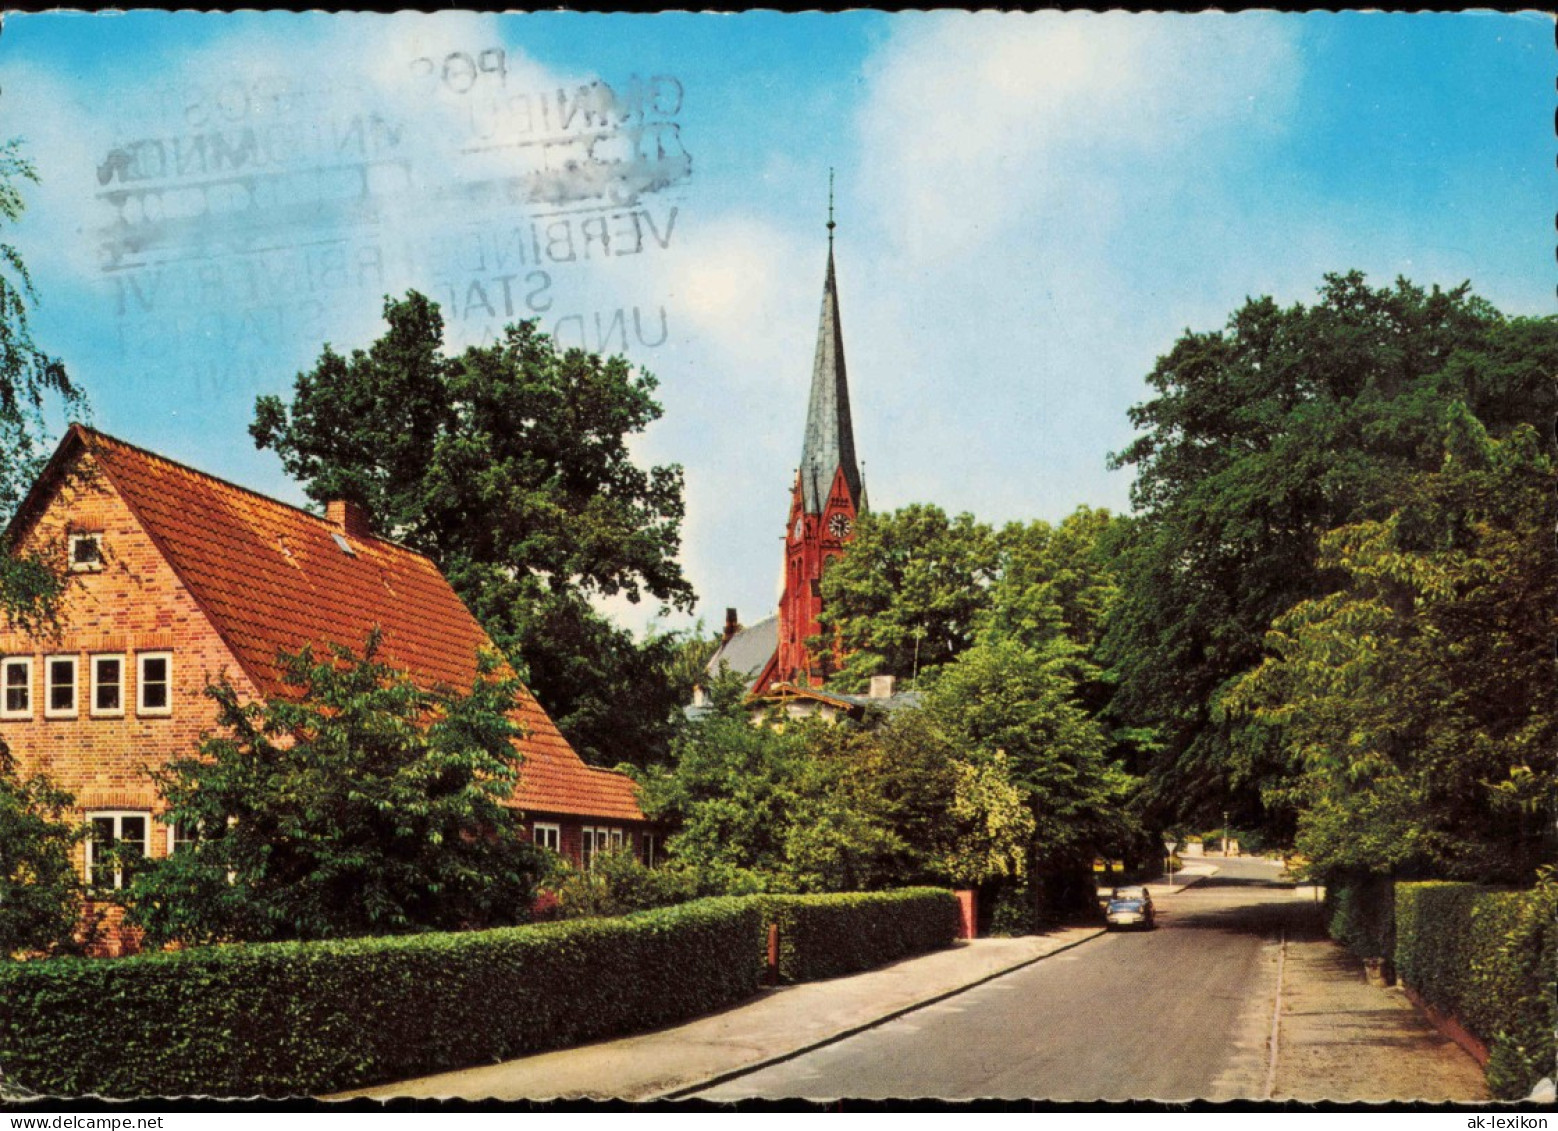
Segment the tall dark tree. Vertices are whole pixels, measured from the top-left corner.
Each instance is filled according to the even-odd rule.
[[[259,398],[251,433],[259,447],[274,449],[316,503],[344,497],[367,506],[377,531],[430,555],[527,680],[537,697],[586,756],[598,761],[651,760],[663,753],[678,700],[666,672],[672,656],[662,640],[641,646],[590,610],[590,598],[621,595],[636,603],[647,597],[689,610],[695,597],[678,564],[684,481],[679,466],[638,467],[627,442],[661,415],[654,378],[618,357],[608,359],[576,349],[561,352],[531,321],[509,326],[497,342],[450,358],[442,349],[443,321],[437,305],[412,291],[385,303],[386,333],[370,347],[343,357],[327,345],[313,370],[297,375],[290,405],[274,395]]]
[[[1293,768],[1286,780],[1267,786],[1298,810],[1297,846],[1318,875],[1400,872],[1528,884],[1552,853],[1548,813],[1558,781],[1558,688],[1553,679],[1553,640],[1558,637],[1558,562],[1551,538],[1558,515],[1551,461],[1530,426],[1519,425],[1500,443],[1469,412],[1457,408],[1447,426],[1442,468],[1413,482],[1406,500],[1384,520],[1355,523],[1330,532],[1321,540],[1321,564],[1346,576],[1337,591],[1299,604],[1279,618],[1268,640],[1269,657],[1219,701],[1218,708],[1235,715],[1247,712],[1282,727]]]
[[[1425,291],[1404,281],[1376,290],[1357,273],[1328,277],[1316,304],[1281,308],[1268,297],[1247,302],[1220,332],[1186,332],[1148,376],[1156,396],[1132,409],[1131,420],[1144,433],[1113,461],[1136,470],[1133,499],[1138,513],[1121,546],[1121,594],[1104,652],[1122,678],[1115,713],[1159,728],[1162,744],[1151,775],[1158,819],[1212,819],[1230,807],[1237,825],[1291,834],[1293,812],[1263,807],[1260,787],[1288,771],[1276,728],[1210,711],[1216,696],[1262,660],[1267,629],[1290,607],[1332,591],[1342,579],[1318,557],[1321,536],[1338,526],[1388,516],[1414,476],[1436,469],[1442,455],[1442,426],[1451,403],[1462,402],[1499,437],[1522,422],[1550,424],[1556,404],[1550,375],[1558,358],[1558,320],[1506,319],[1467,288]]]
[[[20,778],[6,745],[0,738],[0,959],[18,951],[46,951],[68,946],[79,922],[80,886],[71,861],[71,850],[84,832],[66,818],[72,799],[43,777]],[[38,300],[24,259],[14,244],[0,237],[0,531],[6,526],[46,458],[48,431],[44,410],[51,405],[66,413],[81,413],[86,403],[59,360],[38,347],[32,336],[28,305]],[[0,621],[28,633],[53,627],[67,582],[62,546],[35,547],[26,552],[0,535]],[[0,230],[16,225],[25,210],[22,184],[39,180],[18,139],[0,144]]]
[[[29,271],[19,250],[8,241],[0,238],[0,528],[7,522],[43,465],[49,440],[44,408],[51,403],[65,413],[78,413],[86,407],[80,390],[72,383],[61,361],[38,348],[32,335],[28,306],[38,300]],[[21,628],[36,628],[49,620],[64,583],[63,571],[42,554],[19,555],[14,547],[0,544],[0,613]],[[38,181],[36,169],[23,153],[18,138],[0,144],[0,229],[16,225],[25,210],[22,183]]]

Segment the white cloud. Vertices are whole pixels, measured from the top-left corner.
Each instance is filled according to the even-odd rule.
[[[1131,176],[1141,176],[1143,157],[1175,164],[1202,159],[1207,140],[1281,120],[1293,93],[1294,49],[1282,26],[1263,20],[1212,15],[1200,17],[1048,12],[1034,13],[943,13],[902,22],[867,71],[870,92],[858,118],[864,192],[898,222],[890,228],[901,253],[928,261],[967,253],[970,246],[996,242],[1018,214],[1079,203],[1064,187],[1106,171],[1124,154],[1131,158]]]

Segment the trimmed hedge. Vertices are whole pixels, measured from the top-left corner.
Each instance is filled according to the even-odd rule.
[[[1558,1024],[1558,889],[1550,886],[1527,891],[1497,891],[1463,883],[1398,883],[1395,896],[1395,960],[1398,976],[1434,1008],[1452,1015],[1489,1046],[1490,1058],[1486,1071],[1491,1093],[1498,1099],[1523,1099],[1542,1077],[1551,1075],[1556,1052],[1554,1032]]]
[[[1390,958],[1394,948],[1394,917],[1393,904],[1395,885],[1389,876],[1354,872],[1334,877],[1326,884],[1325,905],[1328,932],[1333,939],[1345,946],[1360,958]]]
[[[710,899],[615,919],[584,920],[475,932],[301,943],[222,946],[112,960],[66,959],[0,964],[0,1063],[9,1079],[37,1092],[69,1095],[316,1094],[462,1067],[685,1020],[750,997],[760,984],[766,941],[761,909],[748,899]]]
[[[909,888],[886,892],[809,895],[770,895],[749,897],[763,909],[764,923],[777,923],[779,930],[779,975],[782,982],[805,982],[858,972],[930,950],[950,946],[957,937],[960,919],[958,901],[951,891],[934,888]]]

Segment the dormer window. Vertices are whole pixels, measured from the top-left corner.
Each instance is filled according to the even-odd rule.
[[[69,542],[70,568],[71,572],[100,572],[104,567],[101,532],[71,534]]]

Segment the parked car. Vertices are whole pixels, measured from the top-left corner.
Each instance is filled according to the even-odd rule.
[[[1152,900],[1148,888],[1142,884],[1117,886],[1113,890],[1111,900],[1139,900],[1151,908]]]
[[[1134,927],[1150,930],[1155,926],[1154,913],[1150,900],[1132,899],[1112,899],[1107,906],[1105,916],[1107,925],[1110,929]]]

